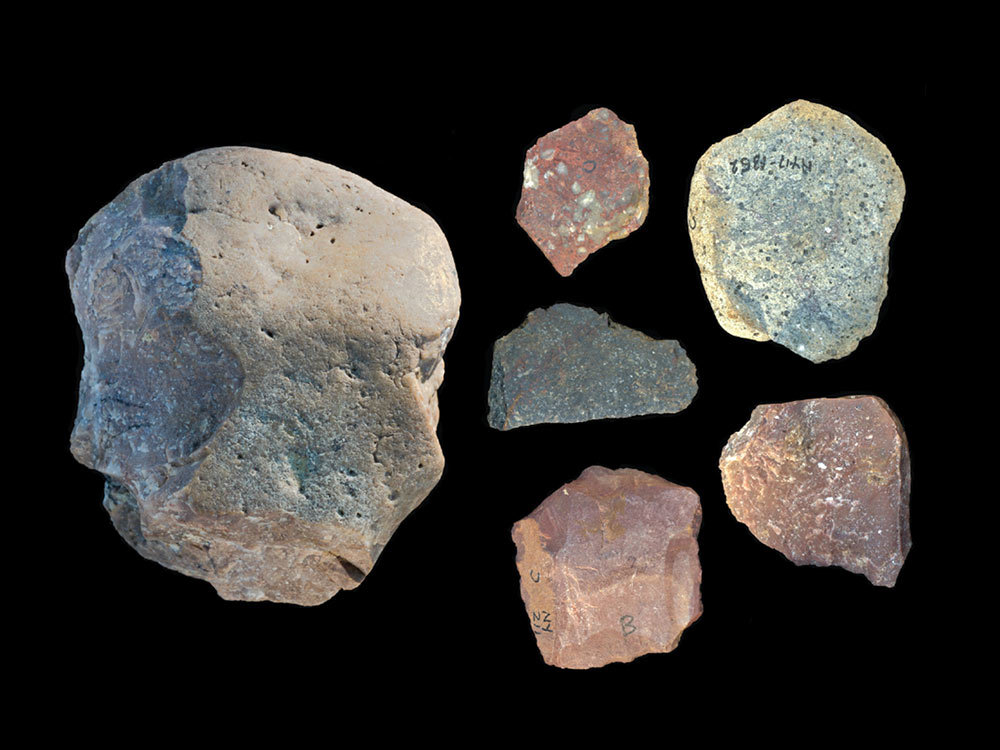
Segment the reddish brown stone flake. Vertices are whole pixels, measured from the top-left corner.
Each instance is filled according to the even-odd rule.
[[[558,667],[583,669],[632,660],[642,654],[673,651],[682,633],[702,612],[700,593],[701,570],[696,539],[702,518],[699,497],[693,490],[637,470],[594,466],[547,498],[534,512],[514,525],[511,535],[517,547],[517,565],[521,579],[521,592],[536,641],[545,662]]]
[[[910,465],[906,437],[899,420],[881,399],[869,395],[757,406],[746,426],[730,438],[719,461],[728,504],[737,519],[744,523],[758,539],[800,565],[835,565],[866,576],[874,585],[893,586],[911,544],[909,528]]]
[[[526,154],[522,193],[516,215],[518,222],[562,276],[569,276],[582,261],[612,240],[623,238],[641,226],[648,210],[649,179],[647,162],[639,150],[634,127],[622,121],[609,109],[601,108],[542,137]]]

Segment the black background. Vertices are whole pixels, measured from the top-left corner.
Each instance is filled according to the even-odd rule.
[[[887,86],[847,77],[782,79],[723,89],[649,74],[642,82],[614,75],[570,85],[525,86],[517,76],[484,79],[469,85],[424,86],[404,73],[336,88],[283,85],[282,75],[246,83],[221,70],[217,76],[174,81],[169,97],[127,78],[110,89],[70,70],[51,92],[68,126],[47,148],[53,164],[73,165],[42,252],[52,300],[47,335],[52,344],[50,445],[62,494],[52,547],[60,571],[56,604],[66,625],[52,644],[61,677],[81,680],[106,669],[145,685],[171,680],[200,682],[206,695],[230,691],[233,679],[296,688],[328,679],[332,693],[374,678],[383,697],[423,684],[449,701],[484,701],[485,690],[505,686],[529,705],[541,696],[655,694],[663,702],[690,686],[700,696],[749,695],[773,685],[792,695],[808,683],[824,694],[862,699],[919,689],[937,650],[945,530],[931,521],[941,484],[932,456],[938,417],[924,400],[923,338],[933,323],[923,301],[936,273],[927,262],[931,211],[923,146],[936,90],[919,74]],[[462,314],[447,353],[439,433],[447,464],[440,484],[400,527],[363,585],[316,607],[223,601],[210,586],[142,559],[117,536],[101,505],[103,479],[74,462],[68,451],[83,349],[61,264],[80,226],[133,179],[167,161],[204,148],[238,143],[314,157],[358,174],[434,216],[449,240],[462,286]],[[843,360],[814,365],[778,345],[734,338],[718,327],[702,287],[686,230],[687,193],[694,164],[707,147],[798,97],[825,104],[850,116],[890,147],[908,187],[903,215],[892,241],[889,288],[876,331]],[[642,469],[697,490],[703,506],[700,551],[704,615],[685,632],[676,651],[583,672],[560,670],[542,663],[519,593],[510,527],[556,489],[593,464]],[[721,448],[759,403],[860,393],[884,397],[906,428],[913,458],[912,549],[894,589],[884,589],[838,568],[797,567],[753,538],[726,508],[717,464]],[[485,422],[493,340],[519,325],[530,310],[558,302],[590,306],[654,337],[679,339],[698,368],[699,392],[693,404],[680,414],[494,431]],[[569,278],[560,278],[514,220],[525,152],[537,138],[601,105],[635,126],[651,174],[650,213],[641,229],[590,256]]]

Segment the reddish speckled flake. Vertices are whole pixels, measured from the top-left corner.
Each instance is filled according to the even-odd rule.
[[[864,575],[875,585],[893,586],[911,544],[909,526],[910,463],[906,436],[899,421],[883,400],[869,395],[757,406],[748,424],[731,437],[723,452],[720,463],[727,502],[736,518],[747,525],[756,538],[800,565],[835,565]]]
[[[647,162],[639,150],[634,127],[622,121],[609,109],[601,108],[542,137],[526,154],[522,193],[516,215],[517,221],[546,256],[560,275],[567,276],[585,259],[612,240],[623,238],[641,226],[648,210],[649,175]]]

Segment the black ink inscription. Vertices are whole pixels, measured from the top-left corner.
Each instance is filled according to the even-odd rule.
[[[633,623],[634,621],[634,617],[630,615],[624,615],[620,618],[620,622],[623,634],[623,638],[635,632],[637,628]]]
[[[689,227],[690,229],[694,229],[697,227],[697,223],[696,218],[692,215],[690,216],[689,217]]]
[[[597,165],[595,160],[588,160],[584,162],[582,166],[585,172],[591,173],[595,170]]]
[[[532,626],[535,632],[538,633],[544,632],[553,633],[551,617],[550,613],[546,611],[532,611]]]
[[[529,570],[529,576],[532,581],[536,583],[540,581],[540,573],[533,570]]]
[[[769,162],[767,156],[758,153],[751,157],[742,157],[729,162],[732,174],[745,174],[751,171],[763,171]],[[797,169],[805,173],[811,172],[813,164],[812,160],[801,159],[797,156],[791,158],[781,155],[776,159],[772,157],[770,163],[773,168],[780,169]]]

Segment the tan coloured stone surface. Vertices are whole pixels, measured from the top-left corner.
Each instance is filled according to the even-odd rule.
[[[613,662],[628,662],[643,654],[670,651],[676,647],[683,631],[702,614],[700,594],[701,569],[698,557],[697,536],[701,520],[701,506],[696,492],[653,475],[632,469],[612,470],[594,465],[546,499],[533,513],[515,524],[512,531],[524,604],[542,657],[549,665],[578,669],[597,667]]]
[[[688,211],[689,233],[705,290],[720,325],[732,335],[761,341],[772,340],[815,363],[849,355],[876,327],[879,310],[887,292],[889,242],[901,214],[905,190],[902,174],[886,146],[848,117],[826,106],[797,100],[769,114],[753,126],[710,147],[697,163],[691,182]]]
[[[311,159],[251,148],[218,148],[192,154],[139,178],[88,222],[67,257],[67,270],[86,349],[72,450],[77,459],[107,476],[105,504],[118,530],[142,555],[183,573],[208,580],[224,598],[317,604],[363,580],[401,520],[433,489],[444,467],[436,432],[444,349],[458,318],[459,286],[447,240],[431,217],[354,174]]]
[[[731,437],[721,456],[720,466],[728,505],[734,514],[758,539],[800,565],[835,565],[866,576],[874,585],[893,586],[911,544],[909,525],[910,465],[906,436],[898,419],[882,400],[873,396],[853,396],[841,398],[818,399],[757,406],[745,427]]]

